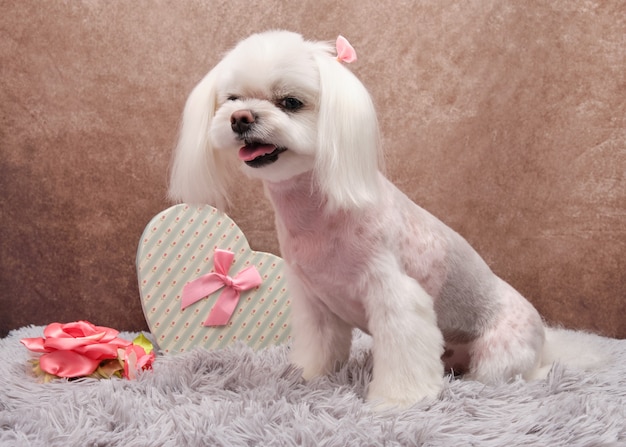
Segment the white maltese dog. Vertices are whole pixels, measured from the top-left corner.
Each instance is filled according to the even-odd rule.
[[[464,238],[410,200],[379,172],[381,152],[377,119],[372,101],[363,84],[343,65],[356,57],[345,39],[338,39],[339,57],[328,43],[306,41],[297,33],[273,31],[247,37],[225,56],[194,89],[185,106],[182,127],[171,174],[170,197],[190,203],[210,203],[222,208],[228,204],[228,180],[239,179],[231,170],[233,160],[248,176],[260,179],[275,210],[276,226],[282,255],[288,267],[287,275],[292,299],[292,361],[302,369],[305,380],[331,372],[349,357],[353,327],[373,336],[373,376],[367,398],[380,406],[407,406],[425,398],[435,398],[442,388],[445,370],[487,383],[499,383],[520,375],[529,379],[538,375],[546,336],[541,316],[527,300],[493,272]]]

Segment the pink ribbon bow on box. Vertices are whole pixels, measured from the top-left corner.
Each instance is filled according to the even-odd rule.
[[[224,287],[203,326],[222,326],[226,325],[237,306],[241,292],[252,289],[263,283],[260,275],[254,266],[247,267],[239,272],[234,278],[227,275],[234,258],[234,253],[226,250],[216,249],[214,257],[215,272],[204,275],[186,284],[183,290],[181,300],[181,310]]]

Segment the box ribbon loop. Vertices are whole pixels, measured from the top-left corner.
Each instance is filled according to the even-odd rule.
[[[183,290],[181,300],[181,310],[185,308],[220,289],[224,288],[210,312],[208,317],[203,326],[223,326],[227,324],[238,304],[241,292],[252,289],[260,285],[262,281],[260,274],[254,266],[247,267],[233,277],[227,275],[234,258],[234,253],[226,250],[215,249],[214,262],[215,271],[200,277],[186,284]]]

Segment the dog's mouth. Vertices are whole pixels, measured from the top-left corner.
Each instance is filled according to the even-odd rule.
[[[241,160],[245,162],[246,165],[255,168],[261,167],[276,162],[281,154],[287,150],[286,148],[276,146],[271,144],[255,142],[251,142],[240,148],[238,155]]]

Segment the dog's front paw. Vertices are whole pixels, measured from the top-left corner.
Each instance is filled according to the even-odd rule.
[[[330,328],[326,329],[327,338],[321,337],[314,338],[309,335],[305,338],[295,339],[289,355],[291,363],[301,368],[303,372],[302,375],[305,380],[329,374],[337,370],[348,359],[350,350],[351,340],[351,330],[343,328],[341,332],[336,329]],[[302,339],[306,340],[306,343],[297,343]]]
[[[301,369],[302,373],[302,378],[306,381],[328,374],[328,371],[327,371],[319,365],[303,365],[296,363],[292,363],[296,366]]]
[[[404,409],[422,401],[431,401],[437,399],[442,389],[442,381],[436,380],[429,384],[418,384],[407,387],[380,383],[374,379],[370,384],[367,399],[369,406],[376,411],[382,411],[392,409]]]
[[[327,361],[323,358],[313,355],[309,352],[305,352],[297,350],[292,350],[290,357],[291,363],[302,371],[302,376],[304,380],[308,380],[325,375],[331,372]]]

